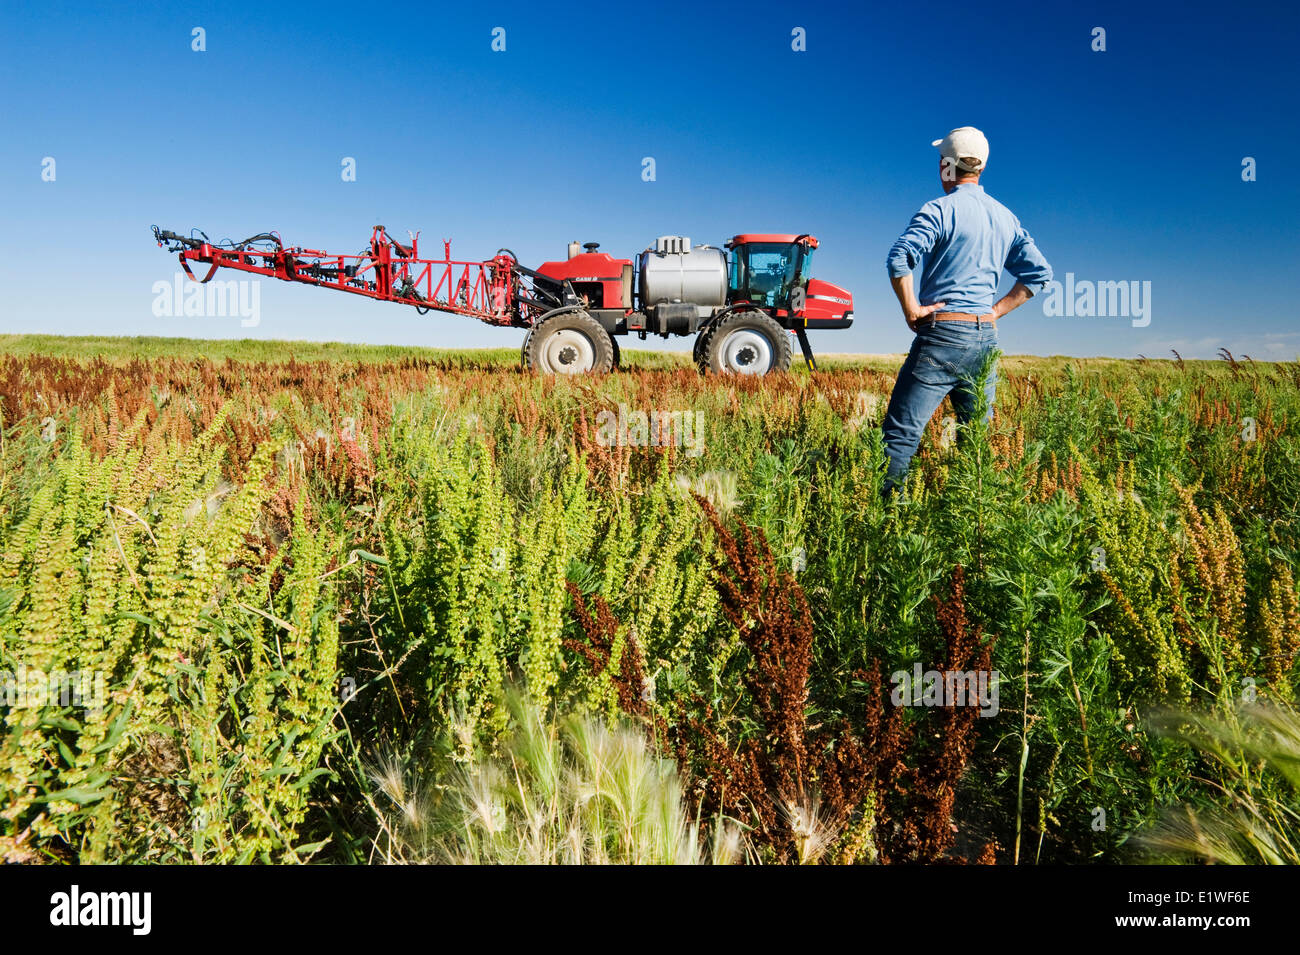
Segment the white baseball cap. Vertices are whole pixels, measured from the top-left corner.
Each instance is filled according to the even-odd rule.
[[[944,138],[933,141],[931,145],[939,148],[942,157],[954,160],[958,168],[968,172],[977,173],[982,172],[989,156],[989,144],[984,134],[977,128],[966,126],[951,130]],[[975,160],[976,162],[966,162],[962,160]]]

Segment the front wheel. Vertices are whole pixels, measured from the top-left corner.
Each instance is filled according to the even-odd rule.
[[[708,372],[708,339],[713,329],[714,325],[708,325],[697,333],[693,347],[693,362],[701,373]]]
[[[757,375],[787,371],[793,359],[788,332],[764,312],[753,310],[732,313],[711,327],[701,345],[707,357],[707,369],[714,373]]]
[[[579,374],[591,372],[610,372],[614,365],[615,347],[612,338],[602,325],[585,311],[577,310],[556,315],[543,320],[530,331],[523,349],[525,366],[532,371],[544,374]]]

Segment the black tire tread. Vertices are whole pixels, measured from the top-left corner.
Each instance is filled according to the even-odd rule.
[[[610,373],[615,365],[615,344],[612,337],[598,321],[585,311],[577,310],[554,315],[540,322],[530,330],[523,348],[524,367],[535,373],[542,373],[539,368],[542,343],[555,331],[573,327],[584,333],[592,341],[595,354],[593,367],[589,372]]]
[[[702,349],[708,372],[724,375],[725,371],[719,365],[714,342],[721,342],[726,333],[742,327],[758,328],[769,338],[773,347],[773,363],[767,374],[788,372],[793,360],[793,354],[789,332],[763,311],[754,308],[730,313],[709,327]]]

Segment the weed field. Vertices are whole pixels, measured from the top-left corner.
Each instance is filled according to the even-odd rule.
[[[1300,635],[1300,364],[1004,358],[993,424],[958,430],[946,404],[932,421],[905,493],[882,501],[879,426],[898,360],[843,358],[761,381],[700,377],[684,356],[627,352],[619,374],[556,380],[521,373],[516,349],[486,352],[5,336],[0,351],[0,858],[33,862],[969,862],[1300,861],[1300,733],[1294,715]]]

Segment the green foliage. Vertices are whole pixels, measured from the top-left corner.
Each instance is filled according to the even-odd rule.
[[[955,566],[964,567],[964,614],[992,643],[1001,706],[949,745],[966,759],[950,805],[956,855],[973,858],[994,843],[1001,862],[1118,861],[1132,857],[1128,836],[1182,803],[1231,809],[1230,794],[1285,796],[1276,780],[1264,789],[1183,736],[1154,734],[1147,719],[1163,706],[1228,721],[1242,700],[1294,701],[1300,648],[1300,366],[1002,358],[996,415],[946,441],[936,415],[916,460],[907,494],[882,502],[878,421],[897,362],[855,358],[763,381],[699,378],[683,356],[624,353],[635,370],[595,379],[551,380],[515,373],[515,351],[480,354],[227,342],[203,360],[186,341],[67,342],[4,337],[0,366],[0,670],[103,674],[103,705],[0,703],[0,855],[13,859],[148,861],[365,861],[379,844],[397,860],[443,851],[505,860],[514,850],[401,837],[363,768],[375,753],[448,751],[431,793],[463,789],[461,774],[510,765],[523,732],[581,765],[581,749],[628,704],[629,672],[651,751],[666,755],[657,729],[705,712],[725,746],[753,747],[765,685],[718,596],[720,539],[695,497],[705,498],[729,526],[761,529],[773,571],[807,598],[807,678],[787,695],[787,717],[813,740],[864,724],[864,677],[945,659],[939,613]],[[596,439],[595,416],[617,407],[698,414],[699,446],[609,446]],[[854,858],[866,858],[891,807],[821,803],[822,822],[837,814]],[[526,686],[527,708],[547,716],[537,731],[501,703],[513,685]],[[598,648],[574,619],[577,601],[604,614]],[[772,825],[802,833],[814,802]],[[909,709],[897,727],[903,737],[928,724]]]
[[[253,569],[247,543],[273,490],[270,444],[253,456],[238,487],[221,477],[223,410],[194,442],[140,445],[146,417],[141,413],[104,458],[91,454],[73,429],[19,518],[2,532],[4,612],[0,620],[0,671],[80,675],[93,693],[21,700],[6,709],[0,747],[0,788],[4,806],[0,845],[11,858],[24,858],[49,839],[52,853],[75,852],[85,861],[276,858],[294,854],[295,834],[305,815],[305,786],[315,774],[334,707],[334,669],[338,632],[320,576],[330,555],[313,528],[300,518],[287,552],[269,566]]]

